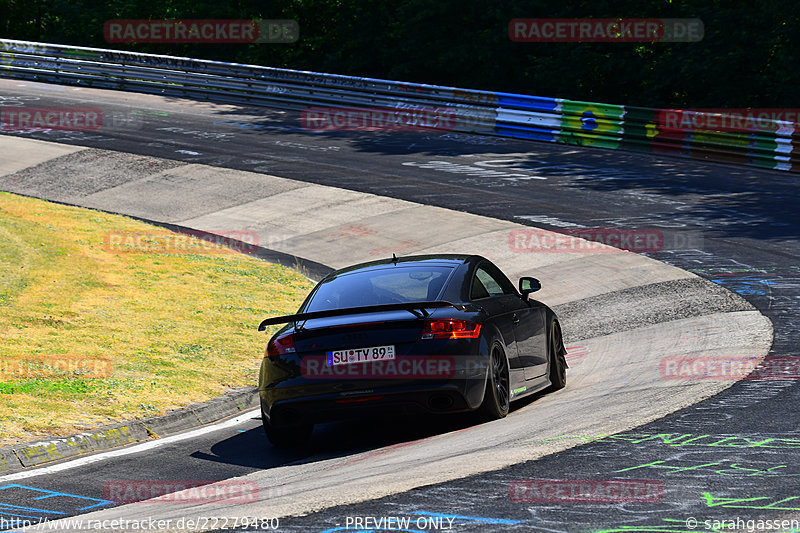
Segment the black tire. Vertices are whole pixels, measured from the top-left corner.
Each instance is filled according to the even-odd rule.
[[[262,421],[265,432],[268,439],[275,447],[283,449],[296,449],[308,446],[313,432],[313,424],[305,423],[291,426],[273,427],[262,413]]]
[[[548,392],[563,389],[566,385],[566,370],[568,366],[565,358],[566,350],[563,343],[563,339],[560,326],[558,322],[555,318],[551,318],[551,322],[549,330],[548,346],[549,362],[549,379],[552,385],[547,389]]]
[[[490,420],[494,420],[503,418],[508,414],[510,405],[510,383],[508,361],[502,349],[499,345],[495,345],[492,349],[490,358],[484,398],[479,410],[483,418]]]

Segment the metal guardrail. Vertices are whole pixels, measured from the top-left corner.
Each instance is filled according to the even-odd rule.
[[[691,112],[615,105],[401,82],[159,55],[22,41],[0,40],[0,76],[21,79],[207,100],[217,102],[302,110],[313,107],[383,109],[423,109],[437,117],[450,130],[559,143],[671,155],[749,165],[800,173],[800,128],[791,121],[761,120],[757,128],[700,129],[684,122],[677,126],[664,119],[668,116],[691,117]]]

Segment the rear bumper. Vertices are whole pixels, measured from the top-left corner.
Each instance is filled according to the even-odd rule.
[[[330,367],[320,353],[294,354],[266,357],[262,361],[259,378],[259,391],[264,419],[277,426],[292,425],[302,422],[322,422],[358,418],[375,414],[385,414],[394,412],[429,413],[454,413],[475,410],[482,404],[488,370],[488,355],[481,342],[466,341],[446,341],[424,345],[430,355],[399,352],[394,360],[386,362],[357,363]],[[420,347],[404,347],[406,352]]]
[[[339,392],[309,396],[305,395],[293,396],[284,391],[277,392],[272,389],[260,389],[262,412],[266,420],[277,426],[295,425],[304,422],[317,423],[362,418],[376,415],[399,414],[440,414],[472,411],[478,406],[469,402],[467,391],[461,385],[450,383],[443,383],[438,385],[426,384],[422,387],[410,385],[388,388],[366,388],[351,392]]]

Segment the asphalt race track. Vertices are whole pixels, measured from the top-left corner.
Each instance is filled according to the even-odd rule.
[[[586,227],[654,228],[664,233],[663,247],[645,255],[696,274],[741,296],[772,321],[775,337],[768,357],[797,357],[800,293],[800,261],[798,255],[797,176],[790,174],[678,159],[443,132],[376,133],[372,132],[313,133],[300,129],[297,113],[214,105],[123,93],[1,80],[2,105],[16,102],[39,107],[96,106],[104,111],[104,128],[94,132],[4,132],[15,136],[186,163],[226,168],[368,193],[553,230]],[[440,483],[406,481],[415,488],[388,494],[364,494],[359,503],[332,506],[298,517],[284,517],[268,505],[270,496],[284,497],[282,485],[261,487],[261,503],[252,513],[261,529],[288,531],[391,531],[703,531],[705,520],[800,519],[800,431],[797,426],[798,374],[781,379],[743,380],[703,401],[620,433],[604,415],[601,398],[587,397],[575,408],[596,419],[596,432],[542,435],[530,421],[527,442],[553,446],[554,453],[534,458],[517,455],[513,464],[463,477],[457,473]],[[465,416],[443,420],[383,420],[368,424],[331,424],[318,428],[309,454],[276,453],[267,443],[255,413],[224,427],[116,457],[80,460],[71,468],[52,467],[0,477],[0,516],[36,515],[44,501],[55,518],[113,507],[102,488],[107,480],[194,479],[210,482],[280,470],[282,479],[318,465],[356,464],[384,456],[413,458],[415,447],[446,438],[452,442],[490,433]],[[657,501],[571,502],[528,502],[518,480],[602,480],[606,479],[645,480],[664,489]],[[521,405],[507,420],[490,425],[498,432],[524,418],[524,411],[558,403],[560,392]],[[575,349],[570,360],[574,376],[591,365],[592,350]],[[242,530],[241,524],[224,523],[224,506],[202,525],[204,529]],[[57,165],[35,185],[61,191]],[[133,215],[139,198],[118,198],[113,210]],[[594,334],[606,334],[601,317],[589,317],[581,327]],[[493,456],[489,448],[459,458],[465,464]],[[635,310],[619,309],[618,322],[639,320]],[[15,191],[14,174],[0,181],[0,189]],[[188,207],[177,219],[201,221]],[[410,519],[406,524],[378,520],[391,517]],[[771,530],[800,531],[799,524]],[[569,302],[559,312],[570,314]]]

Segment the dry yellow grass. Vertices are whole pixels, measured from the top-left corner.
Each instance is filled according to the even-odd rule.
[[[255,329],[263,317],[295,311],[313,284],[295,271],[225,249],[195,246],[152,253],[134,253],[109,245],[109,234],[121,231],[164,236],[166,230],[123,217],[0,193],[0,446],[55,435],[68,434],[107,423],[155,415],[177,407],[218,396],[231,388],[255,384],[267,337]]]

